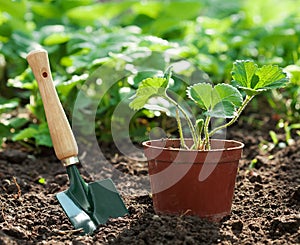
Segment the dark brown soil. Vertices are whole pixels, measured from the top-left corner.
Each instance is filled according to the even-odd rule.
[[[99,180],[112,176],[131,215],[109,220],[106,224],[100,225],[93,235],[80,236],[80,231],[73,228],[55,197],[56,193],[68,188],[68,179],[64,169],[51,150],[45,149],[38,154],[27,152],[14,146],[7,146],[0,154],[0,198],[1,202],[0,217],[0,244],[300,244],[300,139],[296,140],[295,144],[284,148],[275,148],[271,151],[262,151],[261,144],[269,137],[260,132],[242,130],[232,130],[230,138],[245,142],[244,156],[240,163],[231,215],[223,219],[221,223],[212,223],[196,217],[160,215],[154,214],[149,188],[146,164],[140,153],[136,154],[133,158],[120,154],[110,145],[101,146],[101,150],[110,164],[104,168],[96,168],[97,161],[87,153],[81,156],[84,168],[79,168],[86,181]],[[249,165],[253,159],[258,159],[254,169],[249,169]],[[40,183],[43,177],[47,183]]]

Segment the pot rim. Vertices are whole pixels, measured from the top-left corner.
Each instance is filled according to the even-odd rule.
[[[153,140],[149,140],[142,142],[142,144],[144,147],[156,149],[162,149],[165,151],[170,151],[193,152],[211,152],[226,151],[242,149],[244,148],[244,143],[235,140],[213,139],[209,140],[212,142],[212,141],[228,143],[232,143],[236,145],[236,146],[225,148],[218,148],[207,150],[192,150],[180,148],[175,148],[163,147],[151,145],[151,142],[177,141],[181,141],[180,140],[179,138],[169,138],[171,139],[165,138],[160,138],[162,139]],[[183,140],[188,141],[192,141],[192,139],[190,138],[186,138]]]

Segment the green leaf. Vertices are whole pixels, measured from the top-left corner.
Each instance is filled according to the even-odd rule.
[[[276,131],[270,130],[269,133],[270,136],[274,145],[277,145],[279,142],[277,135],[275,132]]]
[[[207,112],[207,115],[211,116],[209,117],[222,118],[233,118],[235,115],[235,108],[233,104],[227,101],[223,101],[225,102],[221,102],[215,105],[212,110]]]
[[[168,83],[167,79],[163,78],[156,77],[152,78],[147,78],[143,80],[142,81],[139,86],[137,90],[133,100],[129,105],[131,109],[137,110],[142,109],[151,97],[158,96],[160,96],[165,97],[167,86],[168,88]]]
[[[258,68],[256,64],[252,61],[246,60],[238,60],[234,62],[232,72],[232,77],[233,79],[232,84],[236,84],[239,88],[243,89],[249,95],[254,95],[258,93],[253,89],[256,84],[258,79],[255,73]]]
[[[7,19],[12,29],[17,30],[21,30],[26,31],[28,26],[25,24],[27,24],[24,20],[24,16],[26,15],[27,9],[27,5],[26,1],[20,1],[2,0],[1,2],[0,11],[0,15],[3,15],[3,18]],[[1,28],[2,27],[6,25],[1,25],[4,23],[0,23]],[[3,33],[1,33],[2,37]]]
[[[207,83],[199,83],[192,86],[187,89],[187,94],[190,99],[191,99],[200,106],[200,108],[207,110],[209,110],[211,106],[212,102],[212,89],[213,91],[212,85],[211,85]]]
[[[46,183],[46,179],[42,177],[38,179],[38,183],[41,183],[39,184],[45,185]]]
[[[32,124],[27,128],[14,135],[12,139],[14,141],[20,141],[30,139],[34,139],[37,146],[45,146],[52,147],[52,142],[47,124],[46,123],[42,123],[44,124],[36,125]]]
[[[215,86],[212,92],[213,93],[212,96],[213,101],[212,102],[212,107],[213,107],[219,103],[222,102],[228,102],[232,104],[237,107],[241,106],[241,105],[243,101],[242,95],[240,93],[236,88],[230,85],[226,84],[219,84]]]
[[[70,21],[81,25],[90,25],[94,24],[94,21],[99,20],[110,20],[115,17],[119,15],[123,11],[131,7],[132,3],[131,1],[122,1],[117,4],[113,2],[109,2],[101,3],[91,4],[87,6],[79,6],[71,9],[66,12],[66,15]]]
[[[18,141],[27,139],[32,138],[38,133],[38,130],[32,127],[28,127],[30,128],[27,128],[21,131],[15,135],[13,136],[12,140],[14,141]]]
[[[241,106],[243,100],[242,96],[238,90],[232,86],[227,84],[219,84],[213,87],[209,84],[205,83],[199,83],[188,88],[187,93],[189,98],[190,98],[196,103],[203,109],[207,111],[206,114],[212,117],[231,118],[235,116],[235,108]]]
[[[9,126],[10,126],[15,129],[18,129],[22,127],[27,123],[28,123],[29,120],[25,118],[20,118],[16,117],[18,118],[13,118],[9,120]]]
[[[0,138],[3,138],[10,137],[12,134],[10,130],[10,126],[8,125],[6,125],[2,123],[0,123]]]
[[[6,138],[10,136],[11,136],[10,128],[8,126],[1,123],[0,124],[0,149],[1,147],[1,146],[5,139]]]
[[[240,60],[236,60],[233,65],[232,76],[238,84],[242,87],[250,88],[253,86],[251,86],[253,78],[258,67],[257,66],[254,62],[247,60],[246,61]]]
[[[47,46],[55,45],[65,43],[70,40],[70,35],[69,35],[65,33],[52,33],[52,34],[48,36],[44,39],[43,44]]]
[[[50,2],[49,3],[43,2],[31,2],[31,7],[32,11],[34,14],[42,16],[44,18],[59,18],[61,14],[61,9],[56,5]]]
[[[43,123],[38,126],[38,133],[34,135],[35,141],[36,139],[36,144],[40,146],[44,146],[51,147],[53,146],[52,141],[49,130],[48,125],[47,123]]]
[[[287,75],[285,74],[281,68],[275,65],[264,65],[262,68],[258,69],[256,73],[259,78],[259,80],[255,87],[256,90],[262,90],[260,89],[266,90],[284,87],[288,81]]]
[[[281,68],[276,65],[265,65],[260,68],[252,61],[244,60],[239,60],[234,63],[232,71],[232,76],[233,80],[232,83],[235,84],[246,92],[250,96],[258,94],[262,92],[270,89],[279,88],[285,86],[288,81],[287,75],[285,74]]]
[[[53,146],[52,141],[50,135],[51,134],[37,134],[39,135],[35,135],[36,144],[40,146],[44,146],[51,147]]]
[[[17,99],[7,99],[0,97],[0,113],[1,113],[15,109],[17,106],[18,108],[19,103],[19,99],[15,98]]]

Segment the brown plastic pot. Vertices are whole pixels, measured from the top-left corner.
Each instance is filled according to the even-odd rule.
[[[211,140],[211,150],[207,151],[200,151],[179,149],[180,141],[177,139],[165,139],[148,141],[143,143],[145,154],[148,160],[149,173],[154,209],[156,213],[186,215],[195,215],[213,221],[219,221],[225,216],[229,215],[231,211],[235,182],[239,161],[241,157],[244,144],[237,141],[227,140]],[[186,140],[186,144],[192,144],[192,140]]]

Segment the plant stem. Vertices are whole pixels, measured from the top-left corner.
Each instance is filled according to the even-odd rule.
[[[210,150],[210,144],[209,137],[210,137],[208,128],[209,126],[210,121],[211,117],[209,116],[207,116],[204,124],[204,134],[205,138],[204,143],[204,148],[202,149],[206,150]]]
[[[198,139],[195,129],[192,122],[187,114],[183,108],[175,101],[166,94],[165,97],[169,102],[175,105],[178,109],[184,116],[188,124],[190,131],[191,132],[194,144],[192,145],[195,147],[197,147]],[[179,131],[183,132],[182,131],[181,123],[180,126],[178,123]],[[183,135],[181,135],[181,140],[183,140]]]
[[[202,148],[200,147],[202,144],[202,139],[201,137],[204,126],[204,122],[202,119],[201,122],[202,123],[196,122],[195,127],[198,131],[197,133],[198,135],[198,141],[195,147],[197,149]]]
[[[181,147],[186,148],[184,149],[188,149],[188,148],[185,143],[183,135],[182,127],[180,118],[179,114],[179,110],[177,106],[176,111],[176,119],[178,127],[180,137]]]
[[[238,109],[237,113],[229,122],[218,127],[213,130],[209,133],[209,137],[210,137],[216,133],[218,131],[222,129],[232,125],[232,124],[236,122],[242,112],[250,101],[253,99],[254,95],[250,96],[251,95],[246,95],[245,99],[242,104],[240,108]]]

